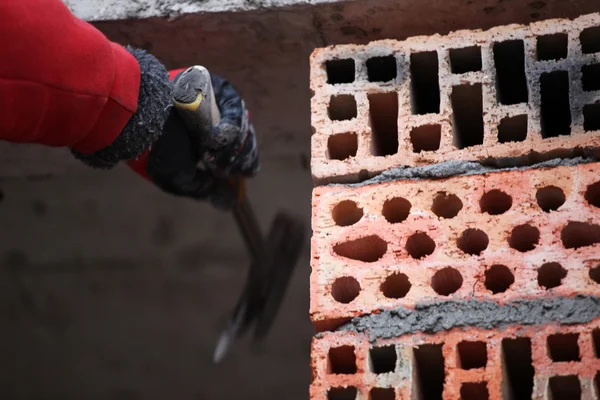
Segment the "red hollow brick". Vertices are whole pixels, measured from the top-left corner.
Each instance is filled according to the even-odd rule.
[[[310,389],[311,400],[342,399],[375,399],[380,398],[402,400],[421,398],[440,398],[446,400],[529,398],[540,399],[594,399],[600,397],[600,355],[596,347],[599,340],[600,318],[588,324],[572,326],[561,326],[553,324],[537,326],[515,326],[500,330],[485,330],[472,328],[454,329],[430,335],[419,333],[370,343],[367,335],[348,332],[329,332],[313,339],[311,353],[313,379]],[[340,360],[330,350],[341,347],[353,349],[355,358]],[[339,374],[331,368],[331,362],[345,362],[353,364],[345,366],[354,373]],[[562,354],[563,359],[554,358],[552,352]],[[340,393],[356,393],[356,396],[341,396]]]
[[[314,183],[356,182],[393,167],[426,165],[451,160],[480,160],[492,158],[516,157],[522,161],[533,154],[538,158],[548,158],[570,153],[573,149],[586,148],[596,154],[600,143],[600,94],[599,61],[600,14],[591,14],[572,20],[546,20],[526,26],[512,25],[481,31],[458,31],[445,36],[412,37],[404,41],[383,40],[364,45],[339,45],[318,49],[311,55],[312,171]]]
[[[574,166],[506,171],[436,180],[397,181],[356,187],[334,186],[314,188],[313,194],[310,318],[318,331],[330,329],[351,318],[381,309],[389,309],[401,306],[412,309],[417,302],[456,299],[487,299],[502,302],[514,299],[599,293],[600,283],[600,162]]]

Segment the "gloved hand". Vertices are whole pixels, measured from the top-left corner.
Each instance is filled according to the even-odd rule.
[[[259,165],[254,128],[249,120],[249,114],[244,102],[239,96],[234,88],[229,82],[214,74],[211,74],[211,82],[221,117],[219,123],[213,127],[209,135],[200,146],[200,150],[203,155],[203,162],[214,170],[218,170],[223,175],[241,175],[247,177],[255,176],[259,169]]]
[[[0,60],[11,60],[0,64],[0,140],[16,143],[26,143],[69,148],[75,157],[93,168],[108,169],[126,161],[135,171],[152,180],[165,191],[173,194],[208,200],[220,207],[230,207],[234,198],[226,185],[196,167],[197,161],[204,159],[222,169],[250,176],[258,172],[258,157],[254,132],[247,120],[247,113],[242,101],[229,83],[217,77],[213,77],[217,100],[223,119],[206,140],[196,132],[187,132],[173,108],[173,72],[169,73],[160,60],[144,51],[112,42],[92,25],[75,17],[62,0],[29,0],[25,1],[0,1],[0,37],[7,38],[0,46]],[[207,151],[197,145],[205,142]]]
[[[254,176],[259,170],[259,160],[254,129],[249,120],[249,114],[243,101],[230,83],[215,74],[211,74],[211,80],[217,105],[221,115],[220,123],[212,128],[207,138],[199,132],[189,131],[175,108],[171,106],[162,134],[154,144],[148,154],[145,172],[158,187],[170,194],[208,201],[220,210],[229,210],[236,204],[237,194],[227,181],[214,175],[212,171],[216,170],[225,175],[240,175],[246,177]],[[200,170],[197,165],[201,160],[210,170]],[[183,71],[174,76],[175,84]]]

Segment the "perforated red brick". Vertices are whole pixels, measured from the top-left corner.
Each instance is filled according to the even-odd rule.
[[[310,390],[311,400],[368,399],[388,399],[405,400],[422,398],[451,400],[488,399],[596,399],[600,397],[600,355],[598,351],[600,320],[596,320],[587,325],[567,326],[547,325],[526,327],[516,326],[501,330],[455,329],[431,335],[417,334],[370,343],[366,335],[349,332],[324,333],[322,337],[313,339],[311,351],[313,378]],[[353,358],[338,359],[332,350],[341,347],[350,348],[355,353]],[[353,373],[340,373],[330,366],[343,363]]]
[[[481,160],[490,158],[523,157],[535,155],[535,159],[548,158],[580,148],[596,149],[600,144],[600,40],[600,14],[592,14],[573,20],[547,20],[526,26],[511,25],[484,31],[458,31],[445,36],[412,37],[404,41],[376,41],[364,46],[339,45],[318,49],[311,55],[312,125],[312,172],[315,183],[356,182],[393,167],[422,165],[452,160]]]
[[[313,192],[311,300],[310,307],[311,318],[318,331],[330,329],[355,316],[400,306],[411,308],[421,301],[455,299],[491,299],[500,302],[510,299],[600,293],[600,162],[575,166],[496,172],[483,175],[459,176],[440,180],[400,181],[355,187],[333,186],[315,188]]]

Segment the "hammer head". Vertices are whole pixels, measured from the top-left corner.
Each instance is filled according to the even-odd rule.
[[[283,212],[279,212],[272,223],[266,241],[269,262],[264,267],[264,274],[259,278],[260,282],[256,281],[257,277],[252,275],[253,266],[251,266],[245,288],[224,331],[223,331],[215,350],[214,361],[216,364],[223,359],[235,339],[241,336],[255,323],[254,339],[256,342],[261,341],[266,337],[272,326],[284,297],[305,241],[305,225],[300,219]]]
[[[304,223],[298,218],[280,211],[276,216],[270,228],[266,243],[272,255],[270,268],[268,269],[265,284],[264,300],[257,318],[257,323],[254,338],[261,341],[268,333],[276,317],[281,304],[304,245],[305,233]]]

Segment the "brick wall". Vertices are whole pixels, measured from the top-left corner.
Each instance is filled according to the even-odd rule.
[[[312,169],[315,185],[312,202],[311,319],[319,334],[313,339],[311,399],[333,399],[590,399],[600,397],[600,320],[596,313],[589,323],[555,321],[528,323],[511,320],[499,328],[450,324],[428,333],[411,331],[386,339],[370,337],[368,331],[348,329],[344,322],[381,314],[381,310],[419,310],[421,317],[429,318],[421,305],[448,300],[502,305],[516,301],[538,301],[542,308],[559,299],[600,295],[600,163],[596,162],[600,140],[600,13],[571,20],[549,20],[526,26],[505,26],[486,31],[461,31],[444,36],[414,37],[402,42],[387,40],[361,46],[345,45],[315,50],[311,59],[312,119]],[[439,164],[450,161],[478,161],[495,167],[520,166],[437,178],[417,176],[394,179],[389,169]],[[532,166],[540,161],[575,157],[578,161]],[[385,171],[389,179],[354,184]],[[402,317],[389,323],[402,325]]]
[[[525,26],[512,25],[485,31],[459,31],[446,36],[412,37],[403,42],[387,40],[376,41],[364,46],[345,45],[316,49],[311,58],[312,122],[312,170],[314,182],[321,183],[358,181],[393,167],[422,165],[450,160],[481,160],[510,157],[519,162],[548,158],[582,148],[599,146],[600,140],[600,91],[599,55],[600,47],[600,16],[594,13],[574,20],[548,20]]]
[[[570,327],[547,325],[540,327],[514,327],[496,331],[473,329],[455,329],[431,335],[416,334],[398,338],[370,342],[365,335],[345,332],[327,333],[312,341],[312,360],[313,380],[310,390],[312,400],[369,399],[375,400],[412,399],[462,399],[467,400],[524,398],[547,399],[594,399],[600,397],[600,319],[589,324]]]
[[[600,255],[598,251],[600,240],[600,163],[590,163],[575,166],[500,172],[435,180],[396,181],[359,187],[318,187],[313,192],[311,302],[311,317],[318,330],[328,329],[342,321],[380,308],[405,307],[411,308],[420,301],[475,298],[501,301],[530,296],[569,296],[577,293],[600,294]]]

